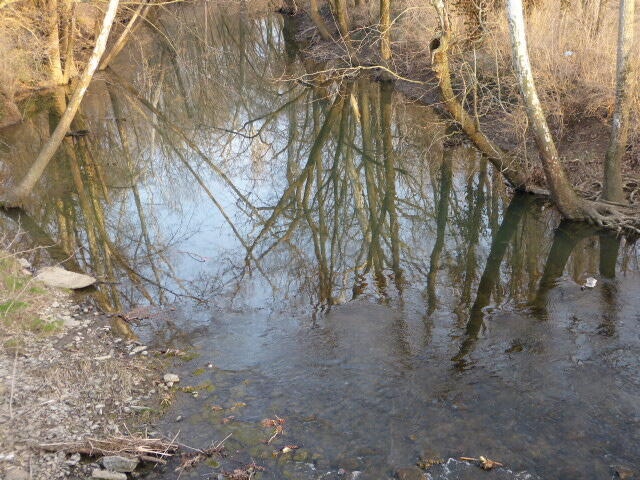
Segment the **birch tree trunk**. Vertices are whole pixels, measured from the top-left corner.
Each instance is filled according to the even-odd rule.
[[[85,94],[105,50],[108,36],[116,14],[119,0],[110,0],[107,8],[100,32],[97,38],[94,49],[67,107],[56,128],[43,147],[35,161],[21,182],[13,191],[9,192],[7,202],[9,204],[18,204],[30,193],[39,179],[64,138]]]
[[[552,198],[563,216],[570,219],[583,219],[580,200],[569,182],[552,137],[541,106],[537,93],[528,54],[522,0],[508,0],[507,5],[514,66],[525,105],[529,122],[532,128]]]
[[[630,112],[630,98],[632,93],[634,77],[632,73],[632,51],[634,39],[635,0],[620,0],[617,53],[616,78],[616,89],[615,106],[611,136],[605,159],[603,196],[606,201],[624,202],[624,194],[622,186],[621,164],[628,139]]]
[[[138,19],[144,20],[150,8],[150,4],[143,1],[138,7],[129,21],[127,25],[117,40],[107,54],[102,58],[98,69],[101,71],[107,68],[111,62],[121,51],[126,45],[132,33],[134,33],[141,23]]]

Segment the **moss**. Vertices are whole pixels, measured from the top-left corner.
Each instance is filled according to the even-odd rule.
[[[197,368],[193,373],[194,376],[200,376],[204,374],[207,370],[206,368]]]

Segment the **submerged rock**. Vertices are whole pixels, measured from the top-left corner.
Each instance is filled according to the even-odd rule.
[[[72,272],[58,266],[54,266],[50,267],[45,267],[39,271],[35,278],[40,281],[49,286],[61,288],[76,289],[84,288],[94,284],[96,279],[88,275]]]
[[[102,458],[102,464],[105,468],[105,469],[117,472],[131,472],[135,470],[138,465],[138,459],[119,456],[106,456]]]
[[[406,468],[401,468],[396,471],[395,476],[398,480],[424,480],[425,476],[423,472],[419,468],[415,467],[404,467]]]

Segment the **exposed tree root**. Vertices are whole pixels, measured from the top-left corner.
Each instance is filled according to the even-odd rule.
[[[609,230],[613,230],[619,233],[635,237],[640,236],[640,208],[609,202],[584,200],[581,207],[583,218],[571,219],[574,220],[582,220],[602,228]]]

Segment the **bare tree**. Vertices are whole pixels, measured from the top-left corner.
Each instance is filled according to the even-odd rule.
[[[56,128],[43,147],[35,161],[19,185],[12,191],[8,193],[5,203],[9,205],[19,204],[32,190],[42,175],[46,167],[54,155],[65,136],[73,120],[105,50],[108,37],[118,8],[119,0],[110,0],[91,56],[79,80],[76,88],[62,117]]]

